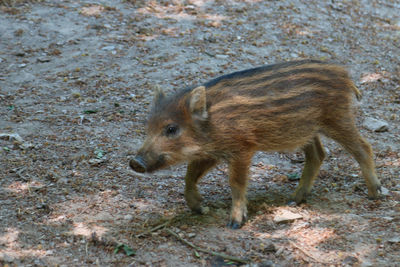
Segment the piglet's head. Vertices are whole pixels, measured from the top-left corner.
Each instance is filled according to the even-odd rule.
[[[135,157],[129,163],[131,168],[135,171],[140,173],[151,172],[165,167],[194,159],[201,155],[201,148],[204,137],[203,131],[208,119],[206,95],[206,91],[204,85],[190,90],[183,91],[169,97],[167,97],[161,89],[157,88],[155,94],[152,110],[150,114],[147,126],[147,136],[142,146]]]

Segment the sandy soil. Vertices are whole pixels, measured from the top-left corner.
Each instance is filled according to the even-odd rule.
[[[0,266],[233,266],[239,263],[206,253],[202,249],[230,255],[248,261],[248,266],[400,266],[400,66],[400,5],[398,1],[384,0],[309,1],[303,0],[275,1],[8,1],[2,0],[0,8]],[[356,162],[342,149],[331,141],[324,139],[328,155],[308,203],[295,207],[288,207],[285,203],[298,182],[290,179],[302,171],[302,153],[282,154],[256,154],[251,171],[252,180],[248,189],[250,219],[242,229],[234,231],[225,227],[229,217],[230,197],[226,168],[223,164],[201,181],[200,189],[210,210],[209,214],[201,216],[192,214],[184,204],[183,193],[185,166],[179,166],[150,175],[137,175],[128,168],[128,158],[133,155],[143,139],[146,116],[155,86],[161,86],[169,93],[233,71],[298,58],[313,58],[331,60],[345,65],[365,97],[357,106],[358,126],[374,147],[378,174],[385,188],[380,200],[368,200],[365,185]],[[376,132],[367,129],[364,124],[366,117],[388,122],[388,131]],[[276,216],[289,211],[298,218],[279,223]],[[191,248],[181,240],[192,242],[198,249]]]

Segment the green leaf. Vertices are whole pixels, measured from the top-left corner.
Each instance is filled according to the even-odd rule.
[[[104,157],[104,151],[100,149],[96,149],[95,152],[97,160],[98,159],[102,159],[100,158]]]
[[[127,256],[132,256],[136,255],[136,253],[133,249],[128,246],[124,244],[120,244],[115,248],[114,253],[115,254],[117,253],[122,249]]]
[[[133,249],[126,245],[123,245],[123,250],[124,250],[126,255],[128,256],[132,256],[136,255],[136,253]]]
[[[289,174],[287,175],[288,179],[288,180],[292,181],[299,180],[301,176],[300,175],[299,173],[291,173],[293,174]]]
[[[200,258],[200,255],[197,250],[194,250],[194,253],[195,257]]]
[[[84,110],[83,113],[86,114],[93,114],[98,112],[98,110]]]
[[[122,248],[123,244],[120,244],[115,248],[114,253],[115,254],[117,254],[121,248]]]

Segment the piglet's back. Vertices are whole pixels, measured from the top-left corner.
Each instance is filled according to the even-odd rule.
[[[233,149],[232,139],[240,146],[252,147],[256,150],[277,151],[275,150],[292,150],[307,143],[317,132],[323,132],[325,126],[344,118],[352,120],[352,111],[351,104],[354,93],[359,98],[360,94],[349,77],[347,71],[340,66],[314,60],[303,60],[259,67],[222,76],[204,84],[207,90],[207,105],[210,116],[210,121],[214,128],[214,140],[219,140],[220,146],[229,146]]]

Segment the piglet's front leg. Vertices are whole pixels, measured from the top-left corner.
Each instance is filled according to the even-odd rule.
[[[232,193],[232,203],[231,218],[228,227],[235,229],[239,229],[246,222],[247,218],[247,202],[246,195],[248,179],[248,174],[250,163],[251,163],[252,153],[246,154],[236,157],[230,161],[229,172],[229,181]]]
[[[215,166],[217,162],[215,159],[203,159],[201,160],[197,160],[191,161],[188,165],[187,172],[185,178],[185,196],[186,202],[190,209],[194,212],[201,214],[207,213],[207,208],[201,205],[202,198],[197,189],[197,184],[201,177],[208,172],[211,168]]]

